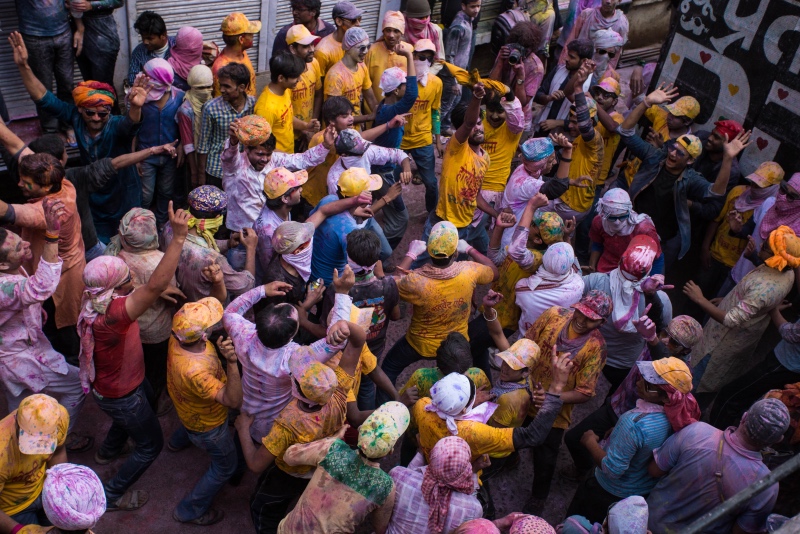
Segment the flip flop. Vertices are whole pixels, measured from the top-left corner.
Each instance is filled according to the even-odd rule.
[[[125,511],[134,511],[144,506],[149,501],[149,493],[142,490],[130,490],[114,503],[107,506],[106,512]]]
[[[173,512],[173,519],[176,521],[187,524],[192,524],[200,526],[209,526],[217,523],[223,520],[225,513],[221,510],[213,509],[209,509],[205,514],[193,520],[187,521],[182,521],[177,517],[175,512]]]
[[[87,451],[93,447],[94,443],[94,438],[90,436],[87,436],[75,433],[68,433],[66,448],[68,453],[79,453]]]

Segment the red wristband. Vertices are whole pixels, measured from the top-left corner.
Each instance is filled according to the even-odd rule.
[[[10,532],[10,534],[16,534],[23,529],[25,525],[19,524],[17,524]]]

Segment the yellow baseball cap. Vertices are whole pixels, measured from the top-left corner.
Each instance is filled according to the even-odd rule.
[[[391,452],[397,441],[408,428],[410,421],[410,414],[408,408],[400,402],[390,401],[377,408],[364,422],[359,428],[358,446],[365,456],[373,459],[382,458]]]
[[[303,24],[298,24],[290,27],[286,35],[286,42],[288,45],[295,44],[299,44],[307,46],[319,41],[322,38],[312,35],[310,32]]]
[[[264,182],[264,191],[269,199],[277,199],[286,193],[289,189],[300,186],[306,183],[308,179],[308,171],[302,170],[296,172],[292,172],[283,167],[278,167],[269,171],[266,176]]]
[[[702,143],[699,138],[695,136],[690,134],[686,134],[679,137],[676,141],[676,143],[683,147],[688,153],[692,158],[698,158],[702,153]]]
[[[333,369],[315,360],[306,354],[296,354],[290,358],[289,367],[292,378],[297,381],[303,397],[312,403],[320,405],[326,404],[330,399],[338,386],[338,380]]]
[[[668,384],[684,394],[691,392],[693,386],[691,372],[686,363],[675,357],[670,357],[652,361],[640,361],[636,363],[641,373],[644,380],[652,384],[661,385]]]
[[[700,103],[693,97],[689,96],[685,96],[678,99],[678,100],[671,104],[664,105],[664,107],[668,112],[677,117],[687,117],[693,120],[700,114]]]
[[[516,371],[526,368],[531,369],[538,363],[541,352],[537,343],[527,338],[522,338],[517,341],[508,349],[497,354],[510,368]]]
[[[427,243],[427,251],[431,257],[440,258],[446,258],[452,256],[457,250],[459,238],[458,231],[454,224],[448,221],[440,221],[433,226],[429,235]]]
[[[770,161],[761,163],[757,169],[746,177],[746,179],[752,182],[760,188],[765,188],[779,183],[783,180],[785,173],[781,166],[774,162]]]
[[[368,174],[364,168],[358,167],[352,167],[345,170],[339,178],[338,185],[344,197],[354,197],[366,191],[374,191],[380,189],[383,183],[382,176],[375,174]]]
[[[219,300],[214,297],[207,297],[195,302],[188,302],[173,316],[172,331],[175,336],[180,342],[185,344],[194,343],[200,340],[205,332],[212,326],[216,324],[222,319],[223,311],[223,307]]]
[[[35,394],[26,398],[20,403],[16,413],[16,421],[19,428],[18,439],[19,449],[23,454],[32,455],[50,455],[56,451],[58,439],[58,430],[61,414],[61,409],[56,399],[44,394]]]
[[[607,76],[594,86],[608,93],[613,94],[619,97],[621,93],[619,82],[613,78]]]
[[[255,34],[260,32],[263,24],[259,21],[251,21],[242,13],[238,12],[234,12],[225,17],[220,28],[224,35],[229,35],[229,36],[245,34]]]

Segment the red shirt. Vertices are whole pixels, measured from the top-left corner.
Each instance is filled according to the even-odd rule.
[[[126,297],[113,299],[107,310],[106,314],[98,316],[93,325],[93,329],[95,340],[94,361],[96,375],[93,384],[94,389],[103,397],[121,398],[135,390],[144,380],[144,362],[138,322],[130,318],[125,307]]]
[[[655,240],[659,245],[656,255],[657,258],[661,253],[660,241],[658,234],[653,224],[648,221],[644,221],[637,224],[632,233],[626,236],[619,235],[615,236],[611,236],[603,229],[601,215],[596,215],[592,221],[589,236],[593,244],[598,244],[604,248],[598,261],[597,272],[602,273],[606,273],[610,272],[618,267],[620,258],[627,248],[630,242],[635,236],[644,234],[649,236]]]

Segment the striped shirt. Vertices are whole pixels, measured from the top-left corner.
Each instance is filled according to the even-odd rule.
[[[252,114],[255,102],[255,97],[248,95],[244,106],[241,112],[237,112],[232,106],[221,97],[217,97],[210,100],[203,105],[202,111],[200,140],[196,149],[199,154],[207,154],[207,162],[205,172],[217,178],[222,178],[221,154],[226,140],[229,136],[229,126],[233,120]]]

